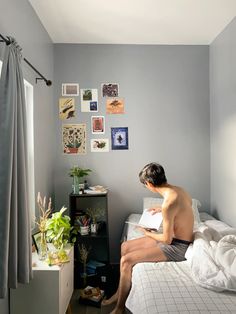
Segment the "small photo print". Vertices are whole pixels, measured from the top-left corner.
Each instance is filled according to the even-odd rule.
[[[109,139],[91,139],[91,152],[109,152]]]
[[[74,98],[60,98],[59,101],[59,118],[62,120],[70,119],[74,117],[75,117],[75,103]]]
[[[129,148],[128,141],[128,127],[113,127],[115,128],[111,128],[111,134],[112,146],[112,150],[126,150]]]
[[[101,87],[101,91],[102,97],[118,97],[119,95],[119,85],[116,83],[102,83]]]
[[[92,116],[91,118],[92,134],[99,134],[97,133],[104,134],[105,132],[105,117],[103,116]]]
[[[124,99],[122,98],[107,98],[106,101],[106,113],[111,114],[124,114]]]
[[[66,124],[62,125],[62,135],[63,153],[66,154],[85,154],[86,152],[86,124]]]
[[[97,101],[90,101],[90,111],[92,111],[97,112],[98,110],[98,105]]]
[[[78,96],[79,94],[79,84],[75,83],[63,83],[62,86],[62,96]]]
[[[96,89],[81,89],[81,112],[97,112],[98,110],[98,90]]]

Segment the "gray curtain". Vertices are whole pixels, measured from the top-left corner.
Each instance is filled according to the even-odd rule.
[[[18,283],[28,283],[32,277],[31,246],[30,213],[28,197],[28,178],[27,155],[27,145],[26,114],[24,85],[21,64],[21,49],[13,38],[10,38],[10,44],[5,46],[5,50],[0,83],[0,298],[5,298],[9,288],[16,288]]]

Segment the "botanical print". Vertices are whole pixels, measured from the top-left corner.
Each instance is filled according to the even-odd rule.
[[[98,90],[96,89],[81,89],[81,112],[97,112],[98,110]]]
[[[62,86],[62,96],[78,96],[79,94],[79,84],[75,83],[63,83]]]
[[[60,98],[59,101],[59,118],[63,120],[73,118],[71,117],[75,117],[75,103],[74,98]]]
[[[102,97],[118,97],[119,95],[119,87],[117,83],[104,83],[101,85]]]
[[[128,149],[128,127],[114,127],[116,128],[111,128],[111,134],[112,146],[112,150],[123,150]]]
[[[91,152],[109,152],[109,139],[91,139]]]
[[[62,134],[63,150],[64,154],[85,154],[86,152],[86,124],[66,124],[62,125]]]
[[[111,114],[123,114],[124,112],[124,99],[122,98],[107,98],[106,101],[106,113]]]
[[[91,118],[91,122],[92,134],[98,134],[96,133],[104,134],[105,132],[105,117],[103,116],[92,116]]]

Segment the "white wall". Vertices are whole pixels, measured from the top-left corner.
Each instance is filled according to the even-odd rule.
[[[235,140],[236,136],[236,63],[235,59],[236,53],[236,18],[235,18],[214,41],[210,46],[210,93],[211,115],[211,210],[213,214],[232,226],[236,227],[236,195],[235,191],[236,185],[236,144]]]

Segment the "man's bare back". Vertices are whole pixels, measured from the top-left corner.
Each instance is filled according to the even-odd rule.
[[[194,220],[192,206],[192,200],[189,194],[181,188],[176,186],[171,185],[167,185],[164,194],[164,199],[163,208],[172,212],[171,214],[174,215],[173,237],[179,239],[189,241],[193,241],[193,226]]]

